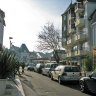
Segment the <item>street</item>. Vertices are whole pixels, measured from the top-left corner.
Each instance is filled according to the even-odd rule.
[[[52,81],[49,77],[45,76],[42,75],[31,71],[25,71],[24,75],[21,75],[20,78],[25,94],[25,96],[93,96],[88,93],[89,94],[87,94],[80,92],[79,85],[80,84],[73,83],[69,83],[61,85],[56,81]]]

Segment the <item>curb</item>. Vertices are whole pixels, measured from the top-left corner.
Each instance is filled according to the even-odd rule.
[[[21,82],[18,75],[17,77],[16,75],[16,79],[15,79],[19,93],[19,96],[25,96],[25,95]]]

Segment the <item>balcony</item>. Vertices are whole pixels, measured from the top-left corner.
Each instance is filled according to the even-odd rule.
[[[71,18],[74,19],[76,17],[75,14],[76,13],[72,14],[71,13]]]
[[[79,56],[80,54],[80,50],[76,51],[74,53],[75,56]]]
[[[66,48],[70,48],[72,45],[72,40],[71,39],[67,41],[67,43]]]
[[[71,57],[71,52],[68,52],[67,55],[67,57]]]
[[[71,43],[71,39],[67,41],[67,45]]]
[[[75,26],[78,27],[83,27],[84,25],[84,18],[78,18],[80,19],[76,19]]]
[[[75,24],[71,24],[69,28],[68,35],[71,33],[74,33],[75,31]]]
[[[75,12],[80,12],[84,11],[84,8],[82,3],[78,2],[75,7]]]
[[[81,55],[86,55],[90,53],[86,50],[82,50],[80,51]]]
[[[75,14],[69,14],[69,20],[71,20],[76,18]]]
[[[67,48],[68,48],[72,47],[75,43],[75,39],[73,38],[72,37],[71,41],[67,41],[66,49]]]
[[[75,35],[75,38],[76,42],[81,42],[86,41],[86,40],[88,37],[88,35],[83,33],[81,34],[79,34]]]
[[[79,51],[75,51],[73,56],[78,56],[90,54],[89,53],[87,50],[77,50]]]

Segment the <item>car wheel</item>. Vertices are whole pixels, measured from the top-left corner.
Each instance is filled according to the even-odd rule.
[[[58,83],[61,84],[62,84],[62,81],[60,77],[58,77]]]
[[[41,73],[43,75],[44,75],[42,70]]]
[[[81,92],[87,92],[87,86],[85,86],[84,82],[81,82],[80,84],[80,88]]]
[[[52,73],[51,76],[51,80],[54,80],[53,77]]]

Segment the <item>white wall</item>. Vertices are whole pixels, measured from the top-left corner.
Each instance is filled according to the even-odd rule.
[[[88,19],[94,11],[96,8],[96,2],[87,2],[85,5],[85,13],[84,17],[85,21],[85,27],[88,32],[88,34],[89,40],[88,38],[89,42],[88,40],[89,44],[90,45],[93,45],[91,44],[92,42],[92,33],[90,29],[90,23]],[[90,50],[91,50],[91,46],[90,46]]]

